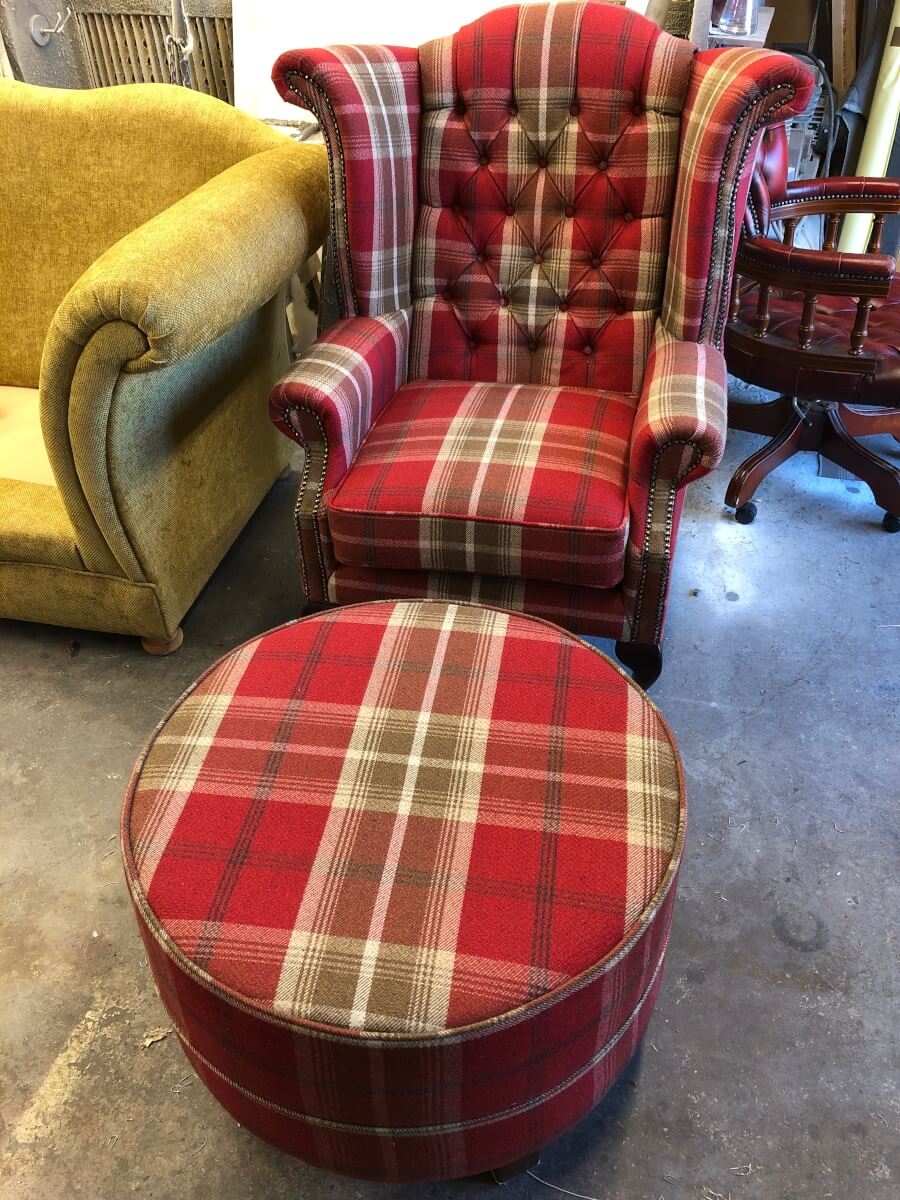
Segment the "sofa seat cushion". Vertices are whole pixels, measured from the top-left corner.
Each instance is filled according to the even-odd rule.
[[[39,393],[37,389],[0,385],[0,478],[55,486],[55,478],[47,455],[41,430]]]
[[[621,582],[627,529],[626,466],[636,402],[629,395],[584,388],[420,380],[400,389],[376,420],[344,480],[327,502],[328,516],[337,562],[369,567],[460,572],[610,587]]]
[[[78,551],[75,533],[57,487],[45,484],[0,478],[0,563],[26,563],[66,568],[78,571],[84,570],[84,564]]]

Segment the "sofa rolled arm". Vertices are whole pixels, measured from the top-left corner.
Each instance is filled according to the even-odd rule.
[[[403,309],[381,317],[351,317],[336,323],[303,353],[273,390],[269,404],[272,420],[284,434],[309,449],[315,442],[324,442],[327,460],[323,465],[326,475],[322,482],[327,491],[333,490],[344,476],[372,423],[406,378],[411,310]]]
[[[660,643],[670,576],[673,545],[686,484],[712,470],[722,460],[727,424],[727,371],[722,353],[708,343],[686,342],[675,338],[658,322],[634,422],[630,452],[628,494],[630,520],[623,590],[630,642],[648,645]]]
[[[327,231],[327,162],[323,148],[289,142],[254,155],[230,167],[121,239],[100,256],[75,283],[57,309],[45,344],[41,377],[72,356],[70,350],[83,348],[103,325],[119,321],[135,328],[141,336],[142,352],[122,367],[130,373],[161,369],[212,343],[272,298],[296,268],[320,246]]]

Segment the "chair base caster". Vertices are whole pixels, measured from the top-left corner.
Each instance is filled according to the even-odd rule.
[[[179,626],[172,638],[167,640],[162,640],[147,638],[141,638],[141,645],[145,652],[153,656],[167,656],[178,650],[183,643],[183,631]]]
[[[885,512],[882,521],[882,528],[889,533],[895,533],[900,532],[900,516]]]
[[[738,507],[735,512],[734,517],[737,522],[743,525],[750,525],[755,519],[758,512],[758,506],[752,501],[747,501],[746,503]]]

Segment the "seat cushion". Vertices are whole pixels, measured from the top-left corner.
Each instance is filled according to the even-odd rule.
[[[900,407],[900,279],[899,275],[894,278],[888,297],[874,300],[869,319],[869,331],[864,343],[865,352],[878,358],[874,372],[867,375],[855,375],[829,370],[827,363],[813,357],[807,362],[798,348],[797,354],[768,358],[757,357],[749,363],[726,341],[726,355],[731,369],[751,382],[802,397]],[[815,332],[810,350],[842,356],[849,353],[850,336],[857,314],[856,298],[847,296],[823,295],[818,298],[815,316]],[[778,336],[797,346],[804,296],[799,292],[772,291],[769,304],[770,315],[769,336]],[[743,291],[738,321],[753,328],[759,292],[755,286]]]
[[[37,389],[0,385],[0,479],[4,478],[56,487],[55,479],[45,448],[40,423],[39,393]]]
[[[626,464],[636,402],[631,396],[592,389],[419,380],[400,389],[376,420],[345,479],[327,503],[328,520],[338,562],[362,566],[460,572],[611,587],[621,582],[627,529]]]

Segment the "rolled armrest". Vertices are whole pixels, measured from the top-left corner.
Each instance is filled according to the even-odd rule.
[[[727,372],[723,355],[710,344],[677,340],[658,322],[634,422],[630,451],[628,498],[630,518],[623,592],[631,642],[659,644],[670,578],[675,535],[687,483],[716,467],[723,453],[727,419]]]
[[[713,469],[720,461],[724,448],[727,419],[727,370],[722,352],[707,344],[676,340],[659,323],[644,379],[643,387],[634,422],[630,452],[629,495],[632,516],[640,519],[647,507],[647,491],[657,484],[673,484],[679,487]]]
[[[897,267],[891,255],[850,253],[786,246],[770,238],[746,237],[741,242],[735,265],[735,273],[772,286],[813,293],[878,297],[887,296]]]
[[[52,373],[60,362],[72,361],[71,349],[83,347],[106,323],[123,322],[139,331],[141,352],[123,367],[131,373],[162,368],[213,342],[269,300],[296,268],[321,245],[327,230],[327,162],[323,148],[287,142],[239,162],[207,182],[113,245],[73,285],[55,314],[45,346],[42,371]]]
[[[272,392],[270,403],[271,418],[281,431],[306,447],[323,441],[327,454],[323,484],[326,491],[338,486],[374,420],[406,378],[409,335],[409,309],[403,309],[381,317],[351,317],[337,323],[305,351]]]

